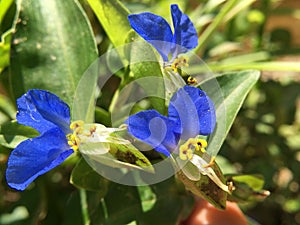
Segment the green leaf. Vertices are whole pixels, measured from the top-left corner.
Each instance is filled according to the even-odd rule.
[[[157,53],[146,41],[142,40],[136,32],[133,31],[129,33],[128,38],[131,42],[129,50],[128,57],[129,55],[130,78],[136,81],[140,86],[143,90],[153,106],[156,110],[163,114],[165,109],[165,90],[163,76],[160,64],[158,58],[159,57]]]
[[[97,191],[103,198],[107,192],[108,188],[108,183],[110,182],[101,176],[88,165],[84,159],[81,159],[77,164],[73,170],[70,179],[70,183],[71,183],[78,188],[82,188],[86,190],[95,191]]]
[[[94,224],[114,225],[127,224],[134,220],[142,213],[142,209],[139,197],[139,194],[136,186],[131,186],[121,185],[117,183],[111,183],[109,190],[107,194],[104,199],[106,209],[107,213],[107,217],[105,218],[105,222],[99,223]]]
[[[86,123],[90,123],[94,122],[96,102],[96,94],[98,74],[98,61],[95,61],[84,73],[81,78],[77,86],[74,96],[72,110],[72,118],[74,121],[77,120],[82,120],[86,122]]]
[[[258,175],[235,175],[233,176],[232,177],[233,181],[243,183],[245,183],[254,190],[257,191],[262,189],[264,185],[264,181],[263,177],[262,177]]]
[[[0,3],[0,27],[1,27],[3,20],[6,14],[10,7],[13,3],[13,0],[1,0]]]
[[[9,64],[10,50],[11,34],[11,30],[9,30],[1,36],[0,49],[0,73],[2,72],[4,68],[6,68]]]
[[[39,135],[39,132],[38,132],[34,129],[30,127],[24,126],[19,124],[15,121],[11,122],[10,122],[3,124],[0,128],[0,144],[8,148],[14,148],[21,142],[29,138],[33,138]]]
[[[242,71],[240,72],[235,72],[227,73],[217,76],[216,79],[211,79],[200,85],[202,86],[207,93],[211,98],[215,104],[217,117],[217,128],[211,136],[207,151],[210,155],[215,156],[219,151],[233,123],[235,118],[241,107],[247,95],[259,78],[260,73],[257,71]]]
[[[126,57],[126,64],[130,70],[128,74],[122,76],[123,80],[119,89],[115,94],[109,109],[112,115],[113,122],[116,127],[124,123],[136,103],[138,103],[143,99],[150,103],[156,110],[163,114],[165,113],[165,85],[160,64],[158,58],[158,54],[156,54],[154,49],[145,41],[140,38],[134,31],[128,33],[127,44],[123,47]]]
[[[125,44],[125,39],[127,38],[127,34],[131,29],[127,17],[129,12],[122,4],[119,0],[87,0],[87,1],[93,10],[106,33],[109,38],[114,46],[117,47]]]
[[[111,116],[109,112],[104,109],[100,107],[96,107],[95,112],[95,122],[100,123],[106,126],[111,126]]]
[[[232,201],[241,202],[246,202],[262,200],[269,196],[270,192],[262,189],[264,184],[264,180],[262,176],[258,175],[226,175],[228,182],[232,182],[233,188],[232,196],[231,194],[228,199]]]
[[[150,186],[152,193],[147,192],[142,193],[140,192],[141,203],[143,203],[143,200],[149,201],[149,198],[141,195],[146,194],[150,195],[150,200],[155,201],[154,205],[152,205],[150,209],[146,211],[138,217],[138,224],[149,225],[156,224],[160,224],[169,225],[178,224],[180,220],[184,218],[191,212],[193,204],[193,196],[187,193],[184,188],[182,184],[176,182],[176,180],[172,177],[164,181]]]
[[[49,1],[37,0],[33,1],[29,0],[18,0],[18,16],[15,26],[16,31],[13,36],[14,41],[12,47],[11,70],[11,81],[12,91],[15,97],[18,97],[28,90],[33,88],[46,89],[60,96],[69,106],[73,105],[75,91],[81,78],[90,65],[97,57],[97,52],[96,45],[89,22],[79,3],[73,0],[53,0]],[[81,92],[89,91],[90,87],[85,87]],[[85,104],[81,110],[87,110]],[[86,101],[94,97],[92,94]]]

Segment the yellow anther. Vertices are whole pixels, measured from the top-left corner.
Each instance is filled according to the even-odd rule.
[[[84,129],[82,128],[84,127],[76,127],[73,132],[73,136],[74,134],[75,136],[79,134],[82,134]]]
[[[191,159],[193,155],[193,153],[192,149],[186,148],[188,147],[184,145],[180,147],[179,154],[180,159],[184,160]]]
[[[187,80],[187,84],[189,85],[193,85],[198,83],[196,78],[194,78],[190,76],[189,76]]]
[[[180,159],[185,161],[186,159],[187,161],[187,156],[184,151],[180,151],[179,158],[180,156]]]
[[[193,155],[193,150],[195,150],[205,152],[205,147],[207,147],[207,143],[206,140],[194,138],[189,138],[184,144],[180,146],[179,151],[179,157],[183,160],[192,159]]]
[[[188,67],[189,66],[188,61],[188,59],[186,57],[182,56],[180,57],[175,59],[172,64],[171,67],[174,72],[177,72],[178,68],[184,67]]]
[[[74,145],[70,147],[75,151],[76,151],[80,148],[79,147],[78,145]]]
[[[190,149],[188,149],[186,155],[189,160],[193,157],[193,151]]]
[[[93,126],[89,129],[90,133],[91,136],[94,132],[96,132],[97,127],[96,126],[95,124],[94,126]]]
[[[197,146],[196,144],[195,149],[199,151],[199,150],[204,153],[205,152],[206,152],[205,148],[207,147],[207,141],[203,139],[197,139]]]
[[[75,121],[70,124],[70,128],[71,130],[75,130],[76,128],[81,127],[84,125],[84,121],[80,120],[76,121]]]
[[[76,151],[80,148],[79,147],[81,141],[79,137],[78,138],[78,134],[81,134],[83,132],[83,128],[84,122],[82,121],[76,121],[72,123],[71,122],[70,129],[74,130],[73,131],[73,133],[67,135],[68,143],[73,150]]]

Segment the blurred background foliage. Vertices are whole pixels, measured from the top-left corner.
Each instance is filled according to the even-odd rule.
[[[185,1],[175,0],[171,1],[161,0],[123,0],[122,3],[132,12],[152,11],[169,19],[169,5],[176,2],[191,18],[199,32],[200,37],[200,44],[196,51],[215,73],[225,71],[249,69],[258,69],[262,71],[261,80],[250,93],[231,130],[219,154],[219,159],[225,172],[238,173],[263,174],[265,178],[265,189],[271,190],[271,196],[258,203],[240,204],[244,212],[260,224],[269,225],[289,225],[300,224],[300,173],[300,46],[300,2],[293,0],[246,0],[240,1],[226,0],[193,0]],[[6,185],[4,176],[6,163],[10,150],[0,145],[0,224],[82,224],[80,209],[80,193],[68,182],[73,165],[70,161],[41,177],[37,181],[39,185],[33,185],[25,192],[21,193],[10,190]],[[0,125],[15,118],[15,102],[11,100],[8,84],[7,68],[10,56],[11,28],[15,14],[16,6],[13,0],[0,0],[0,74]],[[80,0],[82,5],[91,22],[100,55],[110,48],[111,44],[108,38],[89,5],[88,1]],[[88,199],[92,219],[99,220],[101,216],[97,210],[102,195],[94,193]],[[112,94],[120,79],[113,77],[110,87],[106,87],[101,107],[108,107]],[[127,193],[128,201],[123,203],[123,207],[135,207],[137,203],[133,202],[136,193],[128,187]],[[96,120],[105,124],[101,111],[97,110]],[[151,203],[151,196],[145,194],[146,202]],[[171,192],[168,198],[176,196]],[[119,188],[112,185],[108,188]],[[104,211],[103,216],[108,214]]]

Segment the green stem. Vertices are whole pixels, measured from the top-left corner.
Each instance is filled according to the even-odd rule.
[[[90,225],[90,220],[88,210],[87,198],[86,191],[82,189],[79,190],[80,196],[81,208],[82,214],[84,225]]]
[[[215,17],[213,21],[209,26],[200,36],[198,40],[198,45],[196,49],[193,51],[198,52],[201,48],[202,50],[204,46],[214,32],[223,21],[228,12],[231,10],[238,1],[239,0],[229,0],[224,6],[221,10],[219,14]]]

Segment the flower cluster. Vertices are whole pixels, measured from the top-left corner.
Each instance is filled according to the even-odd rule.
[[[10,187],[23,191],[34,179],[61,164],[75,151],[88,152],[90,147],[97,145],[97,153],[102,154],[108,152],[110,147],[109,143],[121,143],[125,144],[130,142],[111,134],[118,130],[117,128],[107,128],[100,124],[86,124],[82,121],[76,121],[71,123],[69,106],[57,96],[47,91],[41,90],[30,90],[17,100],[18,112],[16,118],[19,123],[36,129],[40,134],[39,136],[22,142],[13,150],[9,158],[6,174],[7,181]],[[216,114],[214,104],[204,91],[192,86],[183,86],[174,93],[170,100],[167,117],[154,110],[142,111],[128,117],[126,121],[128,132],[136,138],[150,145],[157,151],[168,157],[172,154],[177,154],[181,160],[188,160],[198,167],[201,173],[207,175],[221,188],[227,192],[227,187],[218,178],[207,162],[198,155],[193,150],[205,152],[206,140],[199,138],[199,135],[205,136],[209,135],[214,131],[216,124]],[[179,63],[175,61],[179,54],[184,53],[196,47],[198,42],[196,30],[188,17],[180,11],[177,5],[171,5],[171,10],[174,32],[164,18],[151,13],[131,14],[128,18],[133,29],[157,49],[165,62]]]

